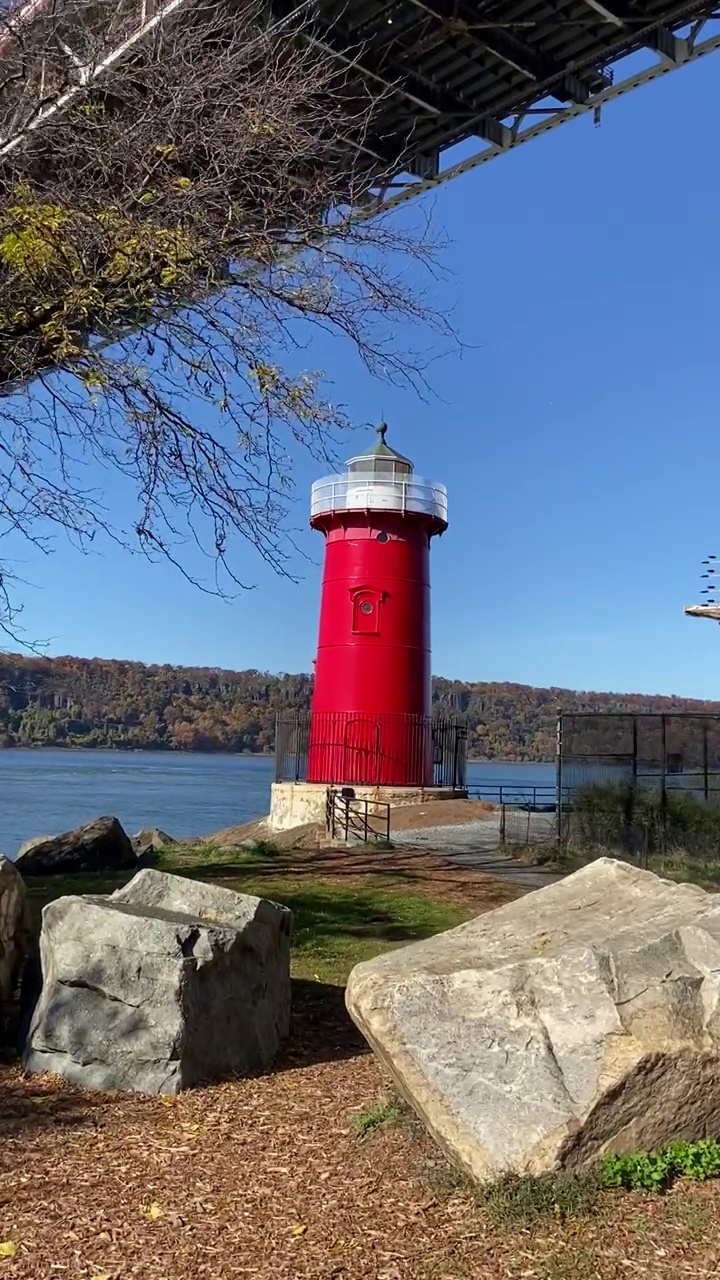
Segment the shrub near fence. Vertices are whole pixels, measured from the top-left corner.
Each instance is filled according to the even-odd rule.
[[[713,800],[703,801],[688,793],[670,788],[664,791],[650,786],[622,782],[590,785],[577,790],[563,812],[561,846],[565,854],[581,861],[604,855],[624,857],[657,870],[670,872],[685,867],[690,875],[720,877],[720,805]]]

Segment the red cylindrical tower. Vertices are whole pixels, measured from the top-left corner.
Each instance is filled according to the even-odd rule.
[[[326,538],[318,646],[308,752],[308,781],[406,786],[430,786],[433,780],[431,705],[429,552],[431,537],[447,529],[447,493],[445,487],[414,476],[412,463],[385,444],[386,426],[380,426],[378,443],[368,452],[350,460],[344,474],[317,481],[312,487],[311,522]]]

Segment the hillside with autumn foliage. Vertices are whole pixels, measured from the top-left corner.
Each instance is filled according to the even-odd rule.
[[[115,660],[29,657],[0,654],[0,745],[7,747],[69,747],[272,753],[276,712],[309,706],[312,684],[310,675],[148,665]],[[460,714],[468,721],[470,757],[481,760],[540,761],[554,758],[556,711],[620,710],[653,711],[690,710],[720,713],[720,704],[670,697],[583,692],[500,683],[471,683],[435,678],[434,703],[437,708]]]

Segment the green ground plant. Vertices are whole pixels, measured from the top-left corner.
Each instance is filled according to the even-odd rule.
[[[382,1128],[398,1122],[402,1117],[404,1108],[400,1099],[394,1094],[390,1094],[354,1117],[352,1123],[353,1130],[358,1138],[363,1139]]]
[[[720,1143],[710,1138],[693,1142],[678,1141],[668,1144],[656,1152],[638,1152],[620,1155],[608,1155],[603,1161],[601,1167],[602,1184],[606,1187],[651,1192],[663,1192],[679,1177],[701,1182],[720,1176]]]

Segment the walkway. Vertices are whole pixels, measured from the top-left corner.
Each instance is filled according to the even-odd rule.
[[[500,842],[500,812],[462,824],[442,825],[391,833],[393,845],[426,849],[446,858],[455,865],[481,871],[530,889],[540,888],[562,879],[562,873],[541,867],[527,866],[515,859],[509,858]],[[533,813],[529,815],[531,832],[534,828],[539,837],[547,836],[555,821],[555,814]]]

